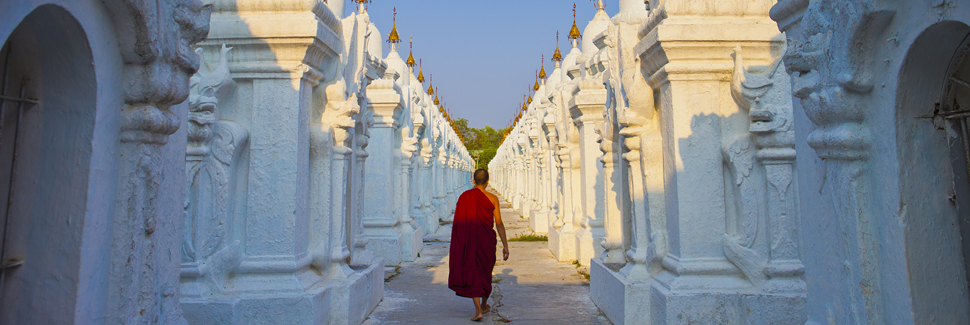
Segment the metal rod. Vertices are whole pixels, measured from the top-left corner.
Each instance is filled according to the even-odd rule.
[[[12,42],[7,42],[4,47],[7,49],[5,56],[3,69],[4,69],[0,87],[0,95],[6,95],[9,76],[9,61],[12,50]],[[0,241],[0,263],[3,263],[6,253],[6,239],[9,226],[9,217],[4,210],[3,220],[1,220],[4,224],[2,241]],[[5,119],[6,107],[4,102],[0,99],[0,140],[2,140],[2,132]],[[6,268],[0,270],[0,306],[3,306],[2,302],[3,298],[3,291],[5,279]],[[0,307],[0,316],[4,310]],[[2,47],[0,47],[0,51],[2,51]]]
[[[34,99],[22,98],[12,97],[1,95],[0,96],[0,101],[5,100],[7,100],[19,102],[25,102],[34,104],[38,104],[39,102],[38,100]]]
[[[17,153],[19,137],[19,127],[22,122],[22,114],[24,109],[23,102],[18,103],[17,120],[13,130],[14,134],[11,165],[9,173],[9,180],[7,200],[7,204],[4,219],[5,224],[4,228],[2,241],[0,243],[3,247],[0,251],[0,263],[6,263],[6,250],[11,218],[10,214],[14,192],[14,182],[17,159]],[[0,271],[0,293],[2,293],[5,280],[6,268]],[[25,86],[27,81],[25,76],[21,82],[20,87],[20,95],[22,98],[25,94]],[[2,306],[2,294],[0,294],[0,306]]]
[[[959,110],[961,111],[945,112],[940,112],[939,115],[940,115],[947,119],[957,119],[970,117],[970,111],[966,110]]]
[[[964,148],[964,156],[966,165],[965,169],[970,168],[970,132],[968,132],[968,123],[967,119],[962,119],[960,125],[961,123],[962,135],[962,140]],[[968,175],[968,181],[970,181],[970,175]]]

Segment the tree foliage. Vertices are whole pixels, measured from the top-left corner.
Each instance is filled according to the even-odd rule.
[[[487,168],[488,164],[494,157],[498,148],[501,144],[503,140],[503,135],[511,128],[496,129],[490,126],[486,126],[482,128],[472,128],[468,126],[468,120],[463,118],[459,118],[454,121],[455,130],[461,135],[464,140],[464,144],[477,163],[477,168]]]

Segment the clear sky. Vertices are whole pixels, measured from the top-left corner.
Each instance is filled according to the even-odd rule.
[[[406,59],[409,36],[414,35],[414,54],[416,59],[423,59],[424,75],[434,74],[433,81],[454,117],[467,118],[471,127],[492,126],[498,128],[507,126],[521,107],[523,97],[535,82],[535,75],[545,54],[547,72],[552,73],[551,57],[556,47],[556,32],[560,31],[560,45],[564,56],[570,50],[566,36],[572,24],[573,0],[499,0],[483,1],[461,0],[374,0],[369,7],[369,15],[385,38],[391,30],[393,7],[397,8],[397,27],[402,39],[400,55]],[[594,3],[589,0],[577,1],[577,24],[582,32],[595,13]],[[607,13],[612,16],[619,11],[616,0],[606,2]],[[347,3],[348,13],[355,8],[354,3]]]

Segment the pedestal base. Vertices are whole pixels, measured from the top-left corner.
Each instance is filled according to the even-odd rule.
[[[551,230],[549,241],[550,249],[559,262],[571,262],[577,259],[576,250],[576,236],[575,232],[564,230],[565,226],[561,227],[562,228],[554,230],[555,236]]]
[[[710,276],[703,280],[691,279],[691,283],[703,282],[710,283],[711,290],[701,291],[695,289],[671,290],[670,282],[678,282],[669,272],[665,272],[652,287],[651,294],[653,324],[695,324],[700,323],[723,324],[805,324],[807,320],[806,294],[792,293],[765,293],[755,288],[747,289],[733,289],[720,290],[716,288],[720,279],[715,276]],[[705,276],[689,276],[700,278]]]
[[[549,249],[552,253],[557,259],[560,254],[560,245],[559,230],[552,225],[548,227],[547,233],[548,239],[547,244]]]
[[[384,271],[385,265],[383,260],[379,258],[369,265],[357,266],[350,266],[355,270],[355,275],[343,281],[341,285],[337,286],[335,296],[339,301],[332,304],[334,316],[345,318],[331,317],[328,324],[361,324],[378,305],[383,298],[384,290]]]
[[[323,280],[303,292],[293,292],[253,291],[235,294],[215,295],[204,297],[183,297],[179,303],[189,324],[224,325],[269,324],[293,324],[297,325],[328,324],[359,324],[374,310],[383,297],[383,260],[377,258],[372,264],[364,266],[353,266],[354,273],[344,280]]]
[[[402,234],[403,244],[401,251],[402,256],[401,257],[404,262],[410,262],[414,261],[422,250],[424,246],[423,243],[423,239],[425,232],[422,227],[417,227],[419,228],[409,231],[407,231]]]
[[[547,235],[549,226],[549,212],[544,212],[540,211],[531,211],[529,215],[528,214],[530,227],[537,235]]]
[[[405,239],[404,234],[398,233],[392,234],[376,235],[366,234],[372,230],[365,228],[365,233],[369,241],[366,246],[368,250],[374,252],[378,257],[383,258],[385,265],[399,266],[404,260],[402,247]]]
[[[586,266],[590,265],[590,259],[599,258],[600,254],[603,249],[600,244],[604,237],[602,234],[597,234],[597,229],[582,228],[577,231],[576,248],[576,258],[580,264]]]
[[[626,324],[641,324],[648,323],[651,318],[651,311],[650,296],[652,279],[647,279],[643,281],[631,281],[618,271],[621,264],[612,265],[606,264],[600,259],[593,259],[590,268],[590,299],[600,308],[613,324],[619,325]]]

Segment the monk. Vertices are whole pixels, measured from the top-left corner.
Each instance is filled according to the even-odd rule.
[[[493,223],[502,241],[503,247],[503,260],[509,260],[509,251],[505,228],[501,218],[500,207],[497,197],[486,191],[489,178],[488,170],[479,169],[474,172],[474,188],[465,192],[458,198],[452,229],[449,263],[450,268],[448,286],[459,296],[472,298],[476,313],[472,321],[481,321],[484,314],[491,310],[487,302],[492,289],[492,273],[496,260],[496,233],[493,229]]]

